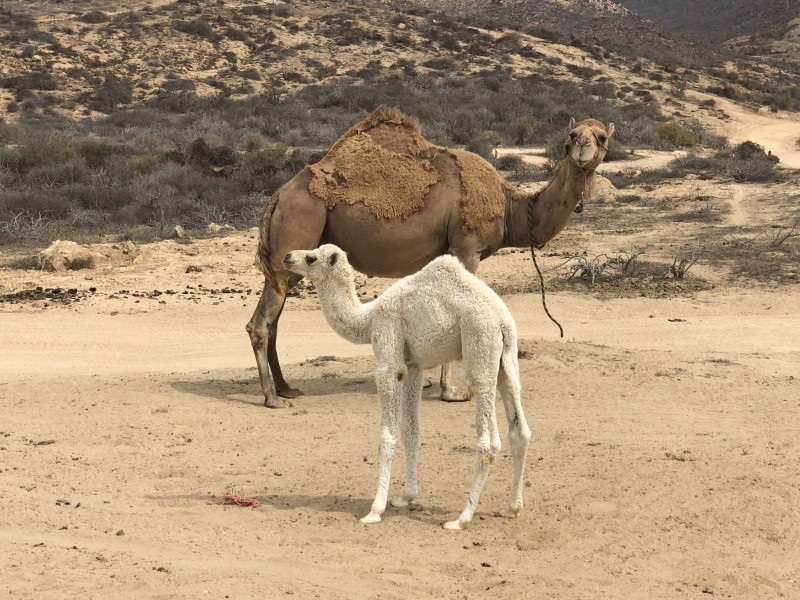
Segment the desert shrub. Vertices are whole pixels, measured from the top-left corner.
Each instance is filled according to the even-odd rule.
[[[52,218],[64,216],[69,213],[70,203],[62,196],[50,190],[44,189],[42,190],[27,190],[23,191],[9,190],[0,190],[0,214],[5,219],[12,215],[21,213],[40,214],[45,214]]]
[[[613,135],[608,142],[608,150],[604,159],[604,161],[608,162],[624,160],[628,159],[630,156],[630,149],[618,141]]]
[[[205,168],[212,167],[220,167],[233,165],[236,161],[236,155],[234,149],[229,146],[221,144],[217,145],[209,145],[204,138],[200,137],[192,141],[187,148],[186,156],[189,163]]]
[[[78,17],[78,20],[84,23],[91,24],[97,24],[109,21],[110,19],[109,15],[104,12],[100,10],[92,10]]]
[[[493,149],[500,141],[498,134],[492,131],[481,131],[472,137],[466,146],[466,149],[480,156],[488,161],[492,161],[494,158]]]
[[[696,145],[698,141],[696,137],[688,130],[678,123],[674,121],[657,126],[656,130],[661,147],[665,148],[686,147]]]
[[[95,169],[103,167],[108,159],[121,151],[119,147],[113,144],[106,142],[89,140],[83,142],[78,145],[77,150],[79,155],[85,159],[87,167]]]
[[[705,91],[709,93],[730,99],[738,99],[740,95],[736,88],[729,84],[725,84],[722,86],[708,86]]]
[[[0,86],[6,89],[13,90],[16,99],[20,100],[27,96],[31,90],[46,91],[50,91],[58,89],[58,82],[54,76],[49,72],[37,70],[31,70],[30,72],[19,75],[7,77],[0,79]]]
[[[434,57],[422,63],[422,66],[435,70],[448,71],[454,68],[456,64],[453,58],[447,57]]]
[[[120,105],[129,104],[132,99],[132,88],[131,83],[113,75],[109,74],[105,78],[103,82],[94,91],[93,97],[88,105],[94,110],[106,113],[110,113]]]
[[[680,69],[688,68],[688,64],[681,58],[671,55],[654,58],[654,62],[668,72],[675,72]]]
[[[604,98],[614,98],[616,94],[615,86],[609,82],[598,82],[588,85],[586,88],[587,93]]]
[[[219,38],[209,23],[203,19],[199,18],[191,21],[181,21],[173,23],[173,28],[181,32],[201,37],[213,42],[218,40]]]
[[[68,141],[64,136],[55,132],[39,131],[34,130],[29,132],[26,140],[18,140],[22,142],[12,148],[0,148],[0,165],[11,172],[19,174],[26,174],[31,170],[38,167],[51,164],[61,164],[76,156]]]
[[[238,28],[234,27],[229,27],[225,32],[224,36],[230,40],[236,41],[240,41],[246,43],[251,43],[252,41],[249,35],[244,31]]]
[[[712,157],[703,157],[693,154],[673,160],[669,166],[675,176],[684,176],[689,173],[701,174],[707,177],[720,177],[731,178],[737,181],[758,182],[781,181],[786,179],[787,175],[783,172],[775,169],[778,159],[777,157],[767,154],[761,146],[750,141],[746,141],[731,149],[726,148],[719,151]]]

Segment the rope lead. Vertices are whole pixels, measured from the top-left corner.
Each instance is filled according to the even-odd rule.
[[[534,204],[539,200],[539,193],[530,198],[527,209],[528,230],[532,260],[539,277],[542,302],[544,310],[549,319],[558,326],[560,333],[560,338],[564,337],[563,327],[551,314],[546,304],[544,279],[536,258],[535,251],[536,246],[533,235],[533,210]]]

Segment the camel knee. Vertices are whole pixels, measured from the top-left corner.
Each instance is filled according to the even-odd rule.
[[[246,326],[246,330],[250,338],[252,347],[255,349],[263,348],[268,338],[268,329],[264,326],[258,326],[250,322]]]
[[[481,467],[490,467],[494,462],[500,450],[499,444],[493,444],[486,441],[482,441],[478,443],[476,451],[478,460]]]

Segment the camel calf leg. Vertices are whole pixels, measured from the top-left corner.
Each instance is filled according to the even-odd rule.
[[[531,437],[531,432],[526,421],[521,402],[520,386],[516,365],[509,368],[504,363],[501,367],[498,379],[498,385],[504,405],[509,429],[509,444],[513,460],[513,481],[511,495],[508,507],[500,511],[500,516],[508,518],[515,518],[519,515],[523,507],[523,476],[528,444]]]
[[[454,530],[463,529],[472,519],[485,483],[488,477],[490,469],[500,449],[500,442],[495,413],[495,384],[490,386],[472,387],[476,404],[476,414],[477,446],[474,476],[466,505],[458,519],[444,524],[444,528]]]
[[[381,420],[379,438],[380,462],[378,483],[376,495],[369,514],[361,519],[361,523],[370,524],[379,522],[386,507],[391,474],[391,470],[396,447],[401,408],[401,398],[404,391],[404,380],[407,374],[407,368],[401,363],[379,365],[376,371],[376,381],[381,403]]]
[[[406,507],[418,496],[417,471],[417,458],[420,441],[420,414],[421,404],[422,374],[419,368],[415,366],[408,366],[408,374],[404,385],[401,427],[401,432],[406,458],[406,478],[404,492],[390,501],[393,507]]]

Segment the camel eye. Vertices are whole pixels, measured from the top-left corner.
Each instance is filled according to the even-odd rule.
[[[316,262],[317,258],[315,255],[311,254],[307,255],[305,259],[307,264],[312,264]]]
[[[573,131],[571,133],[570,131],[569,137],[573,140],[575,140],[576,139],[578,135],[577,132]]]
[[[606,135],[602,135],[602,134],[598,136],[599,141],[601,144],[605,144],[607,140],[608,139]]]

